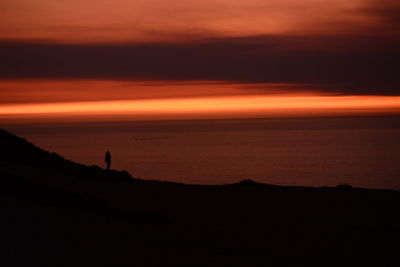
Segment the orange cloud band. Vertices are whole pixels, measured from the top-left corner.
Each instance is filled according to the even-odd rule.
[[[312,96],[258,95],[250,95],[248,96],[234,96],[191,98],[134,100],[109,101],[31,104],[0,105],[0,118],[54,118],[68,117],[77,119],[86,117],[102,115],[133,119],[139,119],[144,117],[152,119],[173,118],[222,118],[235,117],[286,116],[344,114],[359,114],[400,113],[400,96]]]

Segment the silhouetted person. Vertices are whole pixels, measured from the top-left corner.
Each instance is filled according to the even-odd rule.
[[[111,165],[111,155],[109,151],[107,151],[105,155],[105,161],[107,166],[107,170],[109,170]]]

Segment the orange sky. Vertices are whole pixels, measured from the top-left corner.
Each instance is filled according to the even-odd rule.
[[[216,37],[227,36],[231,37],[289,33],[308,34],[319,32],[326,34],[341,32],[351,32],[360,27],[372,27],[378,23],[377,19],[371,14],[360,12],[365,6],[370,5],[371,0],[355,0],[351,1],[343,0],[249,0],[245,1],[239,0],[172,0],[168,1],[160,0],[76,0],[64,1],[42,0],[3,0],[0,4],[0,9],[2,13],[0,27],[0,39],[30,39],[48,41],[48,40],[74,43],[101,42],[138,42],[160,40],[185,41],[202,37]]]
[[[311,90],[306,90],[306,84],[299,90],[300,85],[286,84],[247,84],[212,82],[140,82],[118,81],[80,80],[69,81],[51,80],[0,81],[0,120],[15,120],[34,119],[78,121],[83,120],[123,120],[164,119],[217,118],[269,117],[339,115],[382,114],[395,114],[400,113],[400,96],[350,96],[316,93]]]
[[[311,92],[313,87],[311,84],[308,88],[298,89],[308,85],[294,84],[257,84],[231,83],[219,81],[130,81],[108,80],[0,80],[0,104],[33,103],[70,102],[120,100],[128,99],[132,100],[145,99],[183,98],[194,97],[231,96],[263,94],[269,95],[274,94],[282,94],[281,90],[285,90],[285,95],[299,95]]]
[[[399,113],[399,94],[400,83],[396,69],[399,55],[400,17],[400,3],[394,0],[246,0],[170,0],[75,0],[65,1],[43,0],[1,0],[0,6],[0,119],[47,118],[91,118],[108,115],[118,118],[189,118],[336,115]]]
[[[64,82],[53,82],[45,81],[41,84],[48,89],[14,91],[14,97],[22,102],[7,101],[0,105],[0,121],[18,121],[23,122],[27,120],[58,121],[119,120],[137,120],[225,118],[285,117],[304,116],[394,114],[400,113],[400,96],[353,96],[318,94],[309,91],[283,93],[273,89],[275,87],[261,89],[247,88],[243,85],[233,84],[201,84],[189,83],[176,86],[168,83],[162,84],[156,83],[152,84],[100,81]],[[98,98],[86,97],[87,91],[81,89],[85,86],[92,86],[94,90],[98,92],[102,90],[105,94]],[[67,88],[73,89],[70,96],[47,91],[58,84],[62,93]],[[29,82],[25,86],[41,83],[37,81]],[[109,95],[112,91],[117,97],[113,100]],[[26,84],[19,82],[11,83],[11,85],[19,84],[20,86]],[[189,88],[192,95],[184,93]],[[168,95],[159,91],[167,90]],[[276,89],[285,85],[275,85]],[[135,86],[137,86],[137,95],[135,95]],[[148,86],[150,91],[145,93]]]

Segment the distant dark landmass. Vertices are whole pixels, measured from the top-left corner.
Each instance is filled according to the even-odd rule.
[[[248,179],[230,185],[192,185],[135,179],[126,172],[112,170],[108,171],[96,166],[86,166],[67,160],[56,154],[47,152],[8,132],[0,129],[0,142],[2,150],[0,154],[1,242],[3,255],[0,259],[1,266],[329,266],[400,266],[399,250],[400,230],[400,191],[353,188],[346,184],[333,187],[296,187],[261,184]]]

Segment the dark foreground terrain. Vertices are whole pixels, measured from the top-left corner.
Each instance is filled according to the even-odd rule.
[[[0,165],[1,249],[0,266],[400,266],[400,192],[385,190],[375,190],[359,189],[344,185],[333,188],[284,187],[260,184],[247,180],[237,184],[218,186],[199,186],[133,179],[127,172],[107,171],[95,166],[85,166],[66,160],[55,154],[44,151],[25,141],[0,129]]]

